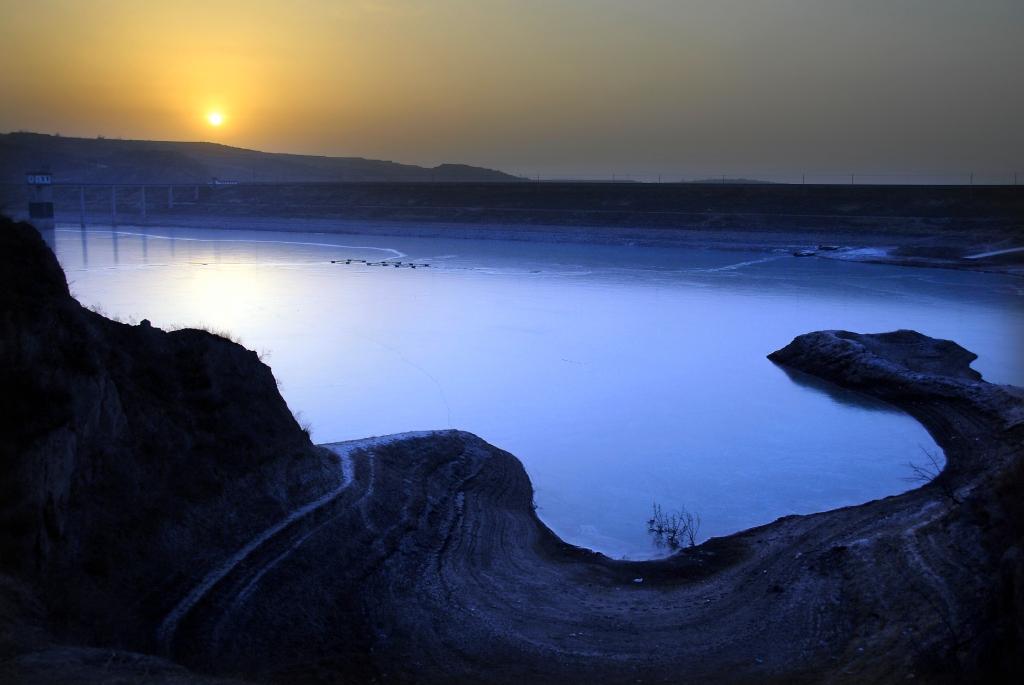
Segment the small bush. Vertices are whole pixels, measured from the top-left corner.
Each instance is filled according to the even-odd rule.
[[[909,461],[907,465],[913,473],[904,479],[909,482],[926,484],[934,482],[942,494],[954,505],[960,504],[960,500],[949,480],[943,473],[943,460],[935,453],[923,447],[920,447],[928,463],[920,464]]]
[[[295,419],[303,433],[306,435],[307,439],[312,439],[312,427],[311,422],[303,419],[302,412],[295,413]]]
[[[685,546],[691,547],[696,546],[701,524],[701,519],[699,515],[688,511],[683,506],[676,512],[666,513],[656,501],[652,506],[652,515],[648,522],[648,532],[654,536],[657,544],[667,546],[671,549],[675,550]]]

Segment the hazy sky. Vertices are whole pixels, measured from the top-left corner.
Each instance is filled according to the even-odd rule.
[[[436,0],[412,3],[397,0],[187,1],[98,0],[94,1],[0,0],[0,130],[32,130],[72,135],[216,141],[265,150],[363,156],[426,164],[456,161],[544,175],[755,173],[809,170],[997,172],[1024,170],[1024,0]],[[224,125],[213,128],[204,117],[213,109],[224,113]]]

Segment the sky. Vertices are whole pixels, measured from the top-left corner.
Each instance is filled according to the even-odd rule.
[[[370,157],[427,165],[459,161],[541,177],[762,176],[808,172],[1010,174],[1024,169],[1024,0],[433,0],[151,1],[125,0],[0,0],[0,131],[27,130],[67,135],[213,141],[270,151]],[[213,111],[224,117],[219,127],[208,122]]]

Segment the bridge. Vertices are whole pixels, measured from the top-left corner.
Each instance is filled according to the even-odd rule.
[[[33,219],[37,218],[31,207],[40,197],[40,188],[45,186],[48,190],[46,200],[65,215],[76,213],[81,226],[85,227],[89,222],[117,226],[120,219],[131,216],[133,220],[145,221],[152,210],[172,210],[178,206],[194,205],[199,202],[202,189],[217,185],[228,185],[216,182],[206,183],[77,183],[41,182],[39,173],[33,172],[27,175],[28,184],[0,184],[0,210],[17,216],[24,213],[26,207],[30,208],[28,218]]]

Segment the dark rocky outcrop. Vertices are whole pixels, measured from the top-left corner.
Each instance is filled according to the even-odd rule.
[[[242,346],[200,330],[165,332],[147,325],[131,326],[112,321],[82,307],[71,297],[58,262],[31,225],[0,223],[0,418],[0,566],[4,572],[30,580],[40,592],[55,630],[75,640],[142,649],[152,649],[152,625],[169,600],[192,582],[194,576],[263,522],[318,494],[337,478],[334,459],[308,441],[280,396],[270,369]]]
[[[531,484],[518,459],[467,433],[447,430],[313,448],[289,414],[266,367],[242,347],[205,333],[124,326],[84,310],[71,299],[57,264],[28,226],[0,226],[2,245],[3,499],[0,511],[0,680],[19,682],[100,682],[111,673],[130,681],[150,672],[167,682],[207,681],[200,673],[272,682],[895,682],[1010,682],[1023,671],[1019,649],[1024,630],[1024,407],[1019,389],[986,384],[970,367],[970,351],[908,331],[872,336],[831,330],[801,336],[770,357],[779,364],[886,400],[920,419],[946,453],[947,467],[937,480],[902,495],[809,516],[792,516],[652,562],[620,562],[561,542],[534,514]]]

